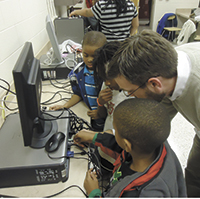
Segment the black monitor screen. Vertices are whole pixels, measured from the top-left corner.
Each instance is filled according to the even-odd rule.
[[[20,118],[22,131],[23,135],[24,143],[25,146],[30,146],[34,148],[40,148],[44,147],[47,141],[57,130],[57,123],[53,121],[48,121],[46,117],[42,113],[40,110],[40,102],[42,86],[41,76],[40,63],[34,56],[33,52],[32,43],[26,42],[19,57],[13,70],[13,75],[18,104]]]

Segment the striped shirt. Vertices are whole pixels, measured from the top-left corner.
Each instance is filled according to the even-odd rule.
[[[126,38],[129,37],[130,33],[131,25],[133,18],[137,17],[138,13],[136,7],[135,7],[133,2],[127,0],[127,11],[124,13],[120,13],[117,17],[117,11],[115,1],[113,0],[111,4],[110,4],[106,7],[107,0],[99,0],[91,9],[96,19],[99,20],[100,26],[101,28],[101,32],[105,34],[107,41],[113,41],[115,40],[122,41]]]
[[[92,110],[98,109],[96,108],[98,107],[97,102],[98,92],[96,88],[94,78],[94,74],[93,76],[94,71],[89,71],[86,66],[84,69],[85,81],[85,89],[88,101]]]

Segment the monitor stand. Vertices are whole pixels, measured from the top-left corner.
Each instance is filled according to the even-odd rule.
[[[42,184],[57,183],[61,181],[64,182],[68,179],[69,171],[69,159],[61,157],[66,155],[68,147],[67,142],[69,131],[69,118],[65,119],[60,119],[56,120],[58,125],[58,131],[65,133],[65,139],[62,143],[59,148],[56,152],[50,153],[50,156],[58,158],[59,159],[51,159],[48,155],[44,148],[39,149],[35,149],[30,147],[25,147],[23,142],[23,138],[20,121],[18,112],[17,114],[10,114],[6,119],[0,131],[0,180],[0,188],[7,187],[19,186],[34,185]],[[57,116],[62,112],[60,111],[50,111],[46,113]],[[63,117],[67,117],[69,114],[66,110],[62,116]]]

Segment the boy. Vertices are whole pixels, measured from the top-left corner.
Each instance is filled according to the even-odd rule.
[[[74,93],[70,100],[63,105],[56,105],[51,107],[50,110],[56,110],[64,108],[69,108],[73,106],[82,100],[84,101],[89,108],[89,109],[93,110],[97,109],[97,104],[96,99],[97,101],[98,94],[101,88],[102,80],[97,88],[95,85],[93,73],[93,67],[92,63],[95,51],[106,43],[106,38],[104,34],[100,32],[94,31],[90,31],[84,35],[82,46],[83,63],[79,66],[81,67],[76,67],[74,70],[69,73],[70,82],[72,87],[73,93]],[[100,119],[95,120],[91,119],[91,124],[94,130],[103,130],[104,122],[104,120]]]
[[[111,60],[114,54],[120,46],[121,42],[117,41],[109,42],[108,42],[103,46],[96,51],[95,54],[93,61],[94,72],[94,76],[95,80],[102,79],[103,79],[104,82],[101,90],[98,97],[98,106],[97,110],[94,110],[88,111],[88,116],[89,116],[94,119],[102,118],[106,118],[105,119],[104,131],[109,129],[113,129],[113,113],[116,106],[121,102],[127,98],[122,91],[119,90],[119,87],[115,81],[116,80],[110,80],[107,75],[107,71],[109,70],[109,63]],[[98,147],[96,151],[97,156],[99,157],[102,165],[102,172],[107,175],[111,174],[115,160],[108,155],[107,151],[102,151],[100,147]],[[96,83],[99,84],[99,82]]]
[[[97,111],[92,110],[88,112],[88,116],[89,116],[96,119],[99,118],[104,118],[106,119],[104,127],[104,130],[113,129],[113,112],[115,108],[119,103],[127,98],[124,94],[124,93],[119,90],[119,87],[115,80],[110,80],[107,74],[107,72],[109,69],[109,63],[111,60],[114,54],[120,46],[121,42],[117,41],[113,41],[115,42],[108,42],[103,46],[97,50],[96,49],[95,55],[93,61],[94,77],[95,81],[99,80],[99,79],[104,81],[103,85],[98,97],[98,106]],[[101,82],[97,82],[98,85]]]
[[[114,164],[113,176],[108,187],[105,192],[101,193],[99,189],[98,181],[93,171],[89,170],[86,175],[84,186],[90,197],[102,196],[107,197],[186,197],[186,188],[182,170],[179,162],[175,154],[170,147],[166,140],[170,132],[170,121],[169,116],[165,108],[159,103],[153,100],[132,98],[123,101],[115,108],[113,121],[113,125],[115,129],[115,136],[107,133],[97,133],[84,130],[75,135],[74,139],[75,143],[80,144],[85,142],[94,143],[98,146],[105,147],[115,151],[117,153],[121,153],[117,158]]]

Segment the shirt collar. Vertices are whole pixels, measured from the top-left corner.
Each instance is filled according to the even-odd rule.
[[[94,74],[94,71],[90,70],[88,70],[88,69],[85,64],[84,70],[84,74],[90,74],[90,75]]]
[[[172,101],[173,101],[182,94],[182,92],[184,89],[190,74],[191,68],[191,64],[188,56],[185,52],[181,51],[177,51],[178,55],[178,59],[177,74],[177,80],[175,88],[171,97],[168,98]]]

